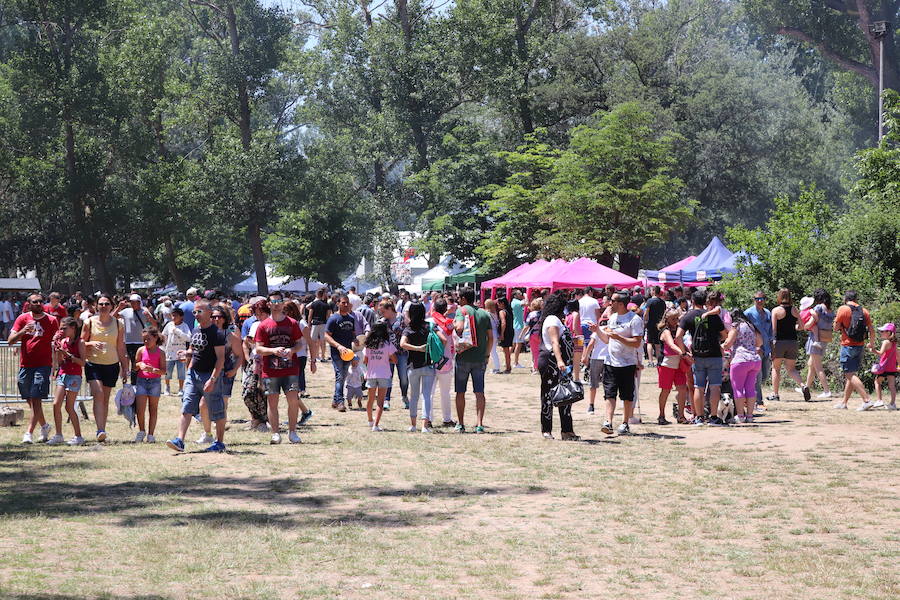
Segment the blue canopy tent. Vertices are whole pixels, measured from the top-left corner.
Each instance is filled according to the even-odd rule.
[[[644,277],[662,282],[695,283],[721,280],[724,274],[732,274],[738,272],[737,261],[741,257],[727,249],[716,235],[704,250],[682,270],[674,271],[646,271]]]

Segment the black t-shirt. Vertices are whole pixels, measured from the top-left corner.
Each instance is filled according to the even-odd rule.
[[[647,301],[645,309],[648,316],[647,321],[648,325],[648,329],[653,328],[655,329],[657,325],[664,315],[666,308],[666,302],[657,297],[652,297]]]
[[[328,308],[333,314],[337,314],[339,311],[338,307],[336,303],[332,301],[328,301]]]
[[[326,323],[327,318],[327,314],[329,310],[329,305],[320,299],[316,299],[308,305],[307,310],[312,312],[310,325],[321,325]]]
[[[215,346],[225,346],[225,333],[214,324],[204,328],[196,327],[192,334],[190,343],[193,354],[193,358],[190,367],[199,372],[209,373],[214,370],[216,362],[216,357]]]
[[[427,324],[419,329],[414,329],[410,327],[406,327],[402,332],[402,336],[406,336],[408,343],[419,346],[426,344],[429,332],[429,328]],[[432,364],[428,356],[428,352],[409,351],[409,359],[410,368],[420,368]]]
[[[725,325],[721,318],[717,315],[712,315],[707,318],[707,327],[713,342],[707,352],[700,349],[695,346],[693,349],[693,356],[702,358],[722,356],[721,347],[719,343],[720,337],[720,333],[725,330]],[[679,322],[679,326],[687,332],[691,334],[692,338],[696,338],[696,331],[697,321],[707,311],[704,309],[699,309],[695,308],[684,314]]]

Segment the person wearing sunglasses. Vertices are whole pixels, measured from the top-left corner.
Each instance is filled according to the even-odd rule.
[[[124,334],[125,326],[122,320],[112,316],[113,304],[112,297],[108,295],[100,295],[97,301],[98,314],[89,318],[85,323],[82,330],[82,336],[88,351],[85,369],[85,376],[90,388],[93,399],[93,411],[97,429],[96,440],[101,443],[107,439],[105,428],[107,420],[110,395],[119,378],[125,383],[129,373],[129,357],[126,349]]]
[[[767,374],[771,372],[771,356],[773,333],[772,326],[771,311],[765,307],[767,299],[765,292],[757,291],[753,298],[753,305],[747,308],[743,313],[755,327],[762,337],[762,345],[760,354],[762,362],[761,368],[756,379],[756,406],[764,406],[762,391],[762,386]]]
[[[198,326],[193,330],[189,350],[178,350],[178,359],[190,360],[182,400],[182,415],[177,436],[166,441],[168,447],[178,452],[183,452],[185,448],[184,440],[191,422],[195,416],[200,414],[200,403],[201,397],[205,400],[210,419],[215,423],[216,439],[205,451],[210,452],[225,452],[224,436],[226,423],[226,411],[222,391],[222,377],[225,360],[225,333],[213,323],[209,302],[205,299],[197,299],[193,312]]]
[[[51,427],[44,417],[41,403],[49,394],[51,370],[53,359],[52,341],[59,328],[58,320],[45,312],[41,293],[30,294],[26,305],[30,310],[18,316],[14,322],[8,340],[10,347],[21,342],[20,355],[20,367],[18,373],[18,387],[22,400],[26,401],[33,411],[28,430],[23,436],[22,444],[31,444],[34,429],[40,424],[40,441],[47,442]]]

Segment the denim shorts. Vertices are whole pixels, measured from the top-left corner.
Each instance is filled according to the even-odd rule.
[[[56,381],[58,387],[62,387],[69,392],[77,392],[80,390],[82,382],[82,376],[78,375],[64,374],[59,374]]]
[[[366,381],[367,388],[379,388],[386,389],[391,387],[392,382],[392,378],[368,378]]]
[[[262,385],[267,395],[277,395],[283,391],[285,393],[299,391],[299,375],[288,375],[290,376],[270,377],[261,377]]]
[[[234,384],[236,377],[227,377],[222,374],[222,396],[231,398],[230,397],[232,394]]]
[[[469,377],[471,374],[473,392],[477,394],[484,393],[485,387],[484,383],[485,369],[485,363],[477,363],[465,362],[457,360],[455,368],[454,385],[456,393],[465,393]]]
[[[159,397],[161,394],[161,378],[158,377],[154,378],[147,378],[138,376],[136,380],[135,391],[135,395],[142,395],[154,397]]]
[[[51,366],[44,366],[42,367],[20,367],[18,374],[18,387],[21,398],[25,400],[34,398],[45,399],[49,396],[51,371]]]
[[[213,372],[200,372],[193,369],[188,369],[182,397],[182,414],[193,416],[199,414],[199,405],[201,396],[205,397],[210,418],[213,422],[224,419],[226,415],[224,399],[222,393],[221,377],[210,394],[205,394],[202,389],[211,376]]]
[[[840,353],[840,362],[842,373],[858,373],[860,368],[863,352],[863,346],[841,346]]]
[[[177,369],[177,379],[184,381],[185,377],[185,363],[176,359],[170,360],[167,359],[166,374],[166,379],[172,379],[173,372]]]
[[[721,386],[722,383],[723,357],[694,357],[693,373],[694,385],[698,388],[703,389],[707,386]]]

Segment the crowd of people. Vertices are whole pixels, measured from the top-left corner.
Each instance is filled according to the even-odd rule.
[[[553,439],[553,391],[564,377],[586,385],[587,413],[594,414],[597,391],[602,389],[604,434],[630,434],[643,369],[658,370],[658,425],[666,425],[672,387],[677,392],[672,411],[677,423],[720,426],[752,423],[756,412],[781,396],[783,370],[808,402],[816,379],[822,388],[819,399],[832,398],[822,359],[835,334],[839,336],[841,369],[846,383],[835,408],[845,410],[854,391],[862,398],[858,411],[881,407],[896,411],[897,356],[895,323],[884,323],[877,329],[852,290],[845,293],[843,305],[834,311],[830,295],[821,289],[795,306],[789,290],[779,290],[773,308],[767,308],[768,295],[759,291],[747,310],[726,310],[720,291],[654,287],[647,289],[513,290],[480,303],[472,288],[414,296],[401,289],[398,294],[358,295],[355,290],[296,295],[275,291],[265,297],[239,298],[192,288],[183,295],[154,297],[74,294],[64,302],[59,293],[0,299],[0,334],[20,352],[18,387],[32,414],[22,443],[40,442],[75,445],[85,443],[76,405],[83,378],[91,391],[96,442],[105,442],[111,395],[121,380],[133,392],[137,432],[133,442],[155,443],[160,396],[177,394],[182,404],[177,432],[165,443],[175,451],[184,451],[189,427],[196,420],[203,430],[198,442],[212,452],[223,452],[228,406],[239,373],[239,392],[249,414],[249,429],[269,434],[272,445],[282,443],[281,397],[287,402],[287,442],[301,443],[299,431],[314,415],[307,403],[307,368],[312,375],[321,363],[330,362],[334,373],[333,410],[365,409],[368,429],[381,433],[383,415],[397,395],[409,413],[409,432],[433,433],[438,426],[466,433],[466,396],[470,381],[475,400],[474,433],[485,432],[485,376],[490,361],[497,376],[528,368],[520,359],[530,353],[530,371],[540,377],[540,424],[543,437]],[[875,353],[877,401],[871,399],[858,375],[865,349]],[[558,407],[561,440],[579,440],[573,429],[572,404]],[[802,331],[809,372],[804,380],[797,369]],[[42,403],[49,395],[54,380],[53,425],[45,419]],[[433,421],[433,396],[440,393],[441,422]],[[67,442],[63,435],[63,411],[75,433]],[[773,393],[763,399],[764,379],[771,375]],[[618,402],[622,403],[622,422],[613,427]],[[891,401],[882,401],[882,383],[887,383]]]

